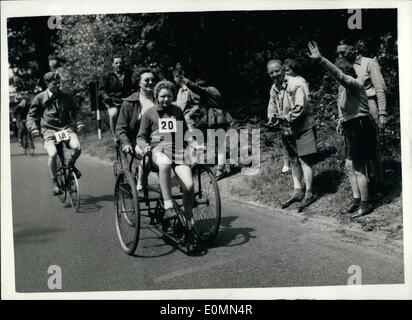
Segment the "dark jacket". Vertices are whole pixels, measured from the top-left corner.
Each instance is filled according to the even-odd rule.
[[[14,116],[18,122],[26,120],[27,115],[30,108],[30,106],[28,103],[26,106],[22,106],[20,103],[16,108],[14,112]]]
[[[125,70],[123,81],[121,82],[116,74],[113,72],[108,73],[104,79],[103,88],[101,94],[104,102],[110,105],[118,105],[122,104],[124,98],[129,96],[132,92],[132,79],[131,72]]]
[[[41,128],[47,128],[56,130],[60,130],[68,127],[72,127],[78,124],[77,119],[78,107],[74,99],[68,94],[61,91],[57,93],[55,98],[49,98],[47,90],[45,90],[34,97],[29,111],[27,117],[27,126],[30,131],[39,130],[38,123],[40,122]]]
[[[188,113],[190,118],[194,120],[196,124],[196,128],[203,129],[201,128],[223,126],[229,124],[233,119],[230,114],[222,109],[222,96],[217,88],[210,86],[201,86],[189,80],[185,85],[191,90],[192,100],[198,103],[191,106],[186,106],[188,110],[184,110],[184,114]],[[197,100],[192,96],[198,96]]]
[[[122,147],[128,145],[135,146],[136,138],[139,131],[140,124],[141,120],[141,105],[139,99],[139,94],[140,93],[136,92],[124,99],[124,100],[120,110],[119,115],[117,122],[116,129],[116,133],[119,137],[121,141]]]

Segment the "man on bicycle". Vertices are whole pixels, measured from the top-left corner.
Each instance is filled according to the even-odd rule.
[[[48,72],[43,76],[44,81],[47,86],[46,90],[38,94],[33,100],[27,116],[27,126],[34,138],[40,135],[40,127],[44,142],[44,146],[48,154],[48,164],[53,185],[53,195],[59,195],[62,191],[58,188],[56,176],[57,166],[56,159],[57,155],[56,140],[56,134],[65,130],[69,137],[69,147],[73,150],[72,157],[69,163],[77,177],[80,178],[81,174],[78,169],[74,166],[76,161],[81,154],[81,150],[79,140],[75,132],[76,129],[79,130],[84,126],[77,118],[78,107],[73,97],[66,93],[60,91],[60,76],[52,72]]]
[[[23,147],[23,138],[26,133],[27,128],[26,127],[26,118],[30,107],[28,103],[27,102],[26,98],[23,98],[17,106],[14,112],[14,118],[16,119],[18,130],[18,135],[19,145]]]

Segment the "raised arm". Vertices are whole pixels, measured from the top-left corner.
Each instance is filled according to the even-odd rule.
[[[186,78],[183,78],[183,81],[190,90],[199,96],[207,98],[212,107],[219,107],[221,103],[221,97],[222,99],[220,92],[216,89],[212,87],[206,87],[200,86],[190,80]]]
[[[346,88],[362,88],[363,86],[362,81],[356,79],[350,76],[343,73],[343,72],[327,59],[322,56],[316,43],[314,42],[309,42],[308,46],[310,52],[309,57],[314,61],[320,64],[327,70],[329,74],[343,86]]]
[[[337,80],[340,84],[346,88],[359,88],[359,89],[363,87],[363,83],[359,80],[352,77],[344,73],[326,58],[322,57],[320,63],[328,72],[331,76]]]

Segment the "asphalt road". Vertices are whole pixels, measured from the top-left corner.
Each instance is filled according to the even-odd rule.
[[[114,182],[111,166],[107,163],[85,156],[79,160],[78,167],[83,175],[80,181],[81,195],[81,211],[76,214],[52,195],[44,150],[39,146],[33,159],[24,155],[16,143],[12,143],[11,148],[13,230],[14,234],[16,288],[17,292],[49,292],[47,271],[50,265],[58,265],[62,271],[62,291],[150,290],[171,289],[238,288],[346,285],[349,276],[348,269],[353,264],[361,267],[363,284],[385,284],[404,283],[402,252],[389,252],[367,235],[353,235],[339,227],[321,224],[307,217],[289,214],[273,209],[266,209],[223,199],[222,222],[220,232],[215,245],[199,255],[188,256],[155,234],[146,234],[134,256],[123,254],[117,238],[113,208],[113,196]]]

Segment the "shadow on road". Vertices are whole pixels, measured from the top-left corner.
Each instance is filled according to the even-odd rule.
[[[232,222],[239,218],[235,216],[231,216],[229,217],[225,217],[221,219],[221,226],[217,237],[214,243],[213,247],[228,246],[237,246],[245,244],[253,238],[257,237],[251,234],[256,229],[246,227],[242,228],[232,228],[231,226]]]
[[[30,156],[31,155],[27,155],[23,153],[13,154],[11,154],[11,158],[18,157],[23,157],[23,156],[28,158],[32,158],[45,156],[48,154],[44,152],[40,152],[42,153],[34,153],[34,155]]]
[[[78,213],[87,213],[98,212],[103,206],[99,203],[106,202],[110,202],[112,203],[114,198],[113,194],[109,194],[111,195],[107,195],[96,197],[88,195],[81,195],[80,206],[80,212]]]
[[[178,250],[176,244],[166,237],[161,234],[160,231],[155,230],[154,227],[142,227],[138,245],[136,252],[132,256],[140,258],[156,258],[168,255]]]
[[[21,227],[14,225],[14,245],[17,246],[27,243],[43,243],[56,240],[51,236],[58,233],[63,231],[65,229],[59,228],[52,228],[36,227],[32,226],[28,227]],[[21,230],[15,230],[19,228]]]

